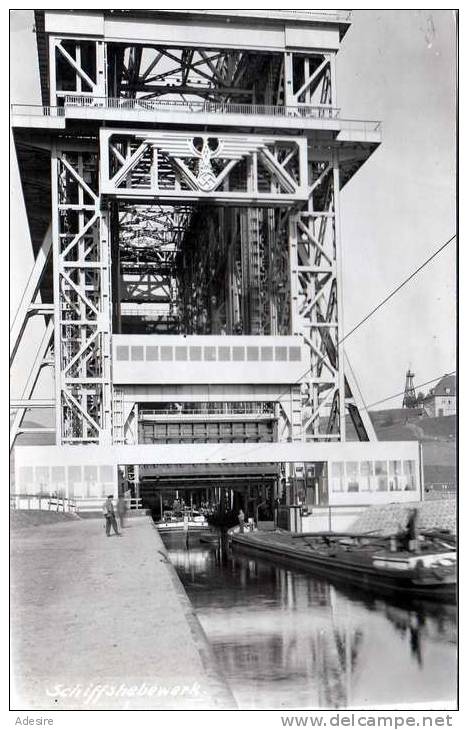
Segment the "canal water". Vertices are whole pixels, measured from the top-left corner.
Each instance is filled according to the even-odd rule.
[[[240,709],[405,707],[416,702],[427,710],[436,704],[452,708],[456,695],[456,610],[454,606],[425,603],[395,604],[356,589],[335,585],[324,579],[240,552],[229,550],[222,539],[212,545],[201,543],[198,535],[190,534],[190,546],[186,549],[183,535],[163,535],[170,559],[175,567],[215,653]]]

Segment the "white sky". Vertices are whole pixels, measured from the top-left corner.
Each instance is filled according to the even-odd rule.
[[[338,105],[344,118],[374,119],[383,121],[383,143],[343,190],[341,228],[344,253],[344,329],[350,329],[456,231],[456,30],[454,14],[449,10],[356,10],[337,62]],[[367,404],[402,390],[408,365],[416,372],[416,384],[455,369],[456,347],[455,300],[456,248],[453,243],[346,342],[346,348]],[[32,29],[32,11],[11,11],[11,103],[40,103],[35,38]],[[21,188],[14,159],[11,182],[12,288],[12,311],[16,310],[32,261]],[[31,332],[22,354],[32,352],[39,333],[37,326]],[[13,391],[19,392],[25,374],[22,368],[13,373]],[[400,406],[401,396],[384,406]],[[46,380],[43,391],[51,386]]]

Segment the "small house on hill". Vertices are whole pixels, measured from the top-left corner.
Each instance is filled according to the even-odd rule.
[[[430,390],[424,401],[424,406],[426,413],[430,416],[435,417],[455,415],[457,411],[457,383],[455,375],[445,375],[437,384],[434,388]]]

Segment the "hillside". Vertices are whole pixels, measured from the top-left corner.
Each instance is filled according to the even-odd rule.
[[[371,411],[370,415],[379,440],[416,440],[421,442],[423,447],[423,459],[425,483],[437,483],[456,482],[456,445],[457,421],[456,416],[435,417],[421,416],[414,414],[407,409],[390,409],[379,411]]]

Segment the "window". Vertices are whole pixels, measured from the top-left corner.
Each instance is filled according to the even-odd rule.
[[[141,346],[132,346],[131,349],[131,360],[134,361],[143,361],[144,357],[144,348]]]
[[[405,491],[411,491],[416,490],[416,466],[414,460],[404,460],[403,463],[403,487]]]
[[[331,484],[333,492],[343,492],[344,488],[344,462],[332,462],[331,477]]]
[[[94,497],[101,496],[101,485],[98,481],[98,467],[89,465],[90,466],[84,466],[84,474],[83,481],[86,487],[86,497]]]
[[[230,347],[222,346],[221,345],[218,349],[218,359],[221,361],[230,361]]]
[[[373,461],[362,461],[360,464],[360,491],[372,491],[373,483]]]
[[[359,463],[354,461],[347,461],[346,464],[346,476],[347,492],[359,492],[359,483],[358,479],[359,469]]]
[[[402,489],[402,483],[401,474],[402,476],[401,462],[398,460],[393,460],[389,462],[389,487],[390,491],[398,491]]]
[[[259,348],[257,347],[248,346],[247,349],[247,360],[250,361],[258,361],[259,357]]]
[[[172,361],[173,359],[173,347],[171,346],[161,346],[161,360],[164,361]]]
[[[289,350],[289,360],[292,361],[300,361],[301,359],[301,348],[299,347],[290,347]]]
[[[240,347],[236,346],[234,347],[233,348],[233,360],[236,361],[243,361],[245,358],[245,351],[244,347]]]
[[[189,352],[190,360],[193,361],[201,361],[201,347],[199,346],[193,346],[189,348]]]
[[[82,466],[67,466],[68,492],[68,497],[75,497],[75,487],[77,492],[81,488],[82,474]]]
[[[278,361],[286,361],[287,359],[287,349],[288,348],[280,346],[282,347],[275,347],[275,360]]]
[[[146,360],[149,361],[157,361],[159,358],[159,348],[155,346],[147,346],[146,349]]]
[[[178,361],[186,361],[187,359],[187,347],[185,346],[176,346],[175,351],[175,360]]]
[[[216,361],[216,348],[212,346],[206,346],[208,347],[204,347],[204,360],[207,361]]]
[[[128,361],[129,357],[129,348],[126,346],[117,346],[116,351],[116,357],[118,361]]]
[[[261,360],[264,361],[272,361],[273,359],[273,348],[268,346],[269,347],[261,347]]]
[[[377,491],[388,491],[388,468],[387,461],[375,461],[375,474],[377,478]]]

